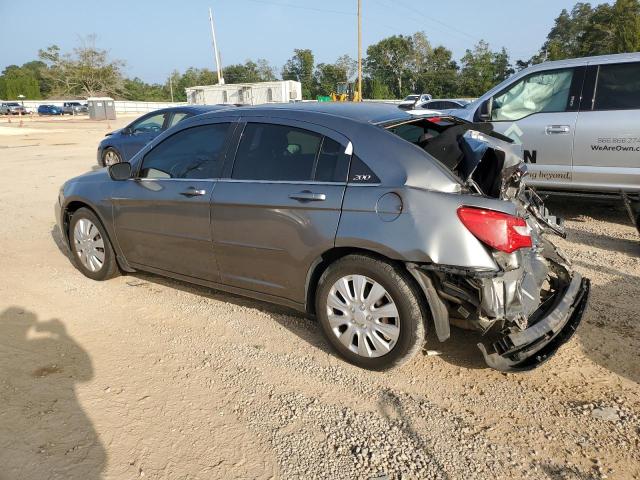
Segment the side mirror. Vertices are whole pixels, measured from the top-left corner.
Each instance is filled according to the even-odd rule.
[[[480,105],[478,115],[478,120],[485,122],[491,121],[492,111],[493,98],[489,98],[489,99],[485,101]]]
[[[131,127],[125,127],[122,129],[122,133],[126,135],[131,135],[133,133],[133,129],[132,131]]]
[[[118,181],[122,181],[131,178],[132,168],[130,162],[119,162],[121,163],[116,163],[108,167],[108,171],[110,176],[112,180]]]

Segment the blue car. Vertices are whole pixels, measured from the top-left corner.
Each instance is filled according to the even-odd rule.
[[[38,108],[37,112],[39,116],[48,115],[63,115],[63,111],[62,107],[60,107],[53,105],[40,105]]]
[[[187,118],[215,110],[233,107],[233,105],[186,105],[184,106],[167,108],[154,111],[144,115],[123,128],[106,134],[106,138],[99,143],[97,154],[97,161],[100,166],[109,166],[121,162],[127,162],[148,143],[160,134],[174,125]]]

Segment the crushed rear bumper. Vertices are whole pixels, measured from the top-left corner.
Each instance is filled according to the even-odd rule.
[[[588,302],[590,287],[590,280],[581,277],[577,272],[565,289],[557,294],[551,310],[537,322],[524,330],[510,333],[487,345],[483,343],[478,344],[488,366],[497,370],[505,372],[514,372],[531,370],[542,364],[557,352],[557,350],[573,336],[581,320]]]

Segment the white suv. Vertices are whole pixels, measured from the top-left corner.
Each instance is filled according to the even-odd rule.
[[[640,53],[592,57],[542,63],[523,70],[500,84],[463,109],[449,110],[449,113],[473,122],[491,122],[496,131],[509,137],[522,146],[524,159],[529,165],[529,184],[549,190],[562,190],[596,192],[625,192],[633,194],[640,192]]]

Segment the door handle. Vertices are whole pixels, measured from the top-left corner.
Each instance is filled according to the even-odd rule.
[[[290,194],[289,198],[301,201],[322,201],[326,200],[326,195],[323,193],[315,193],[307,190],[296,193]]]
[[[569,134],[570,132],[570,126],[566,125],[550,125],[546,126],[545,131],[547,135],[556,134]]]
[[[197,189],[194,187],[190,187],[185,191],[181,192],[180,194],[187,197],[202,196],[206,194],[206,190],[202,189]]]

